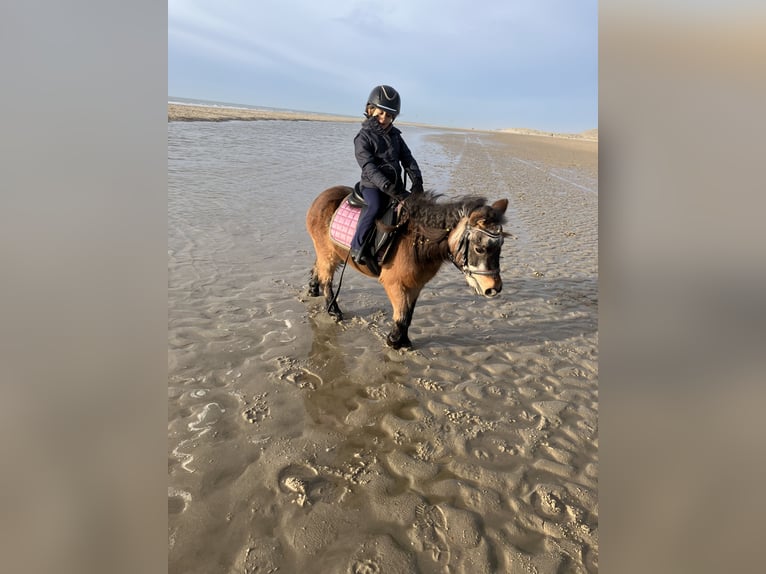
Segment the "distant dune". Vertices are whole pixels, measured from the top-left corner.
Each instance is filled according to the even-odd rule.
[[[287,120],[310,121],[328,121],[359,122],[358,118],[306,112],[283,111],[217,107],[168,103],[168,121],[224,121],[239,120],[243,121],[258,120]]]
[[[523,135],[530,135],[561,138],[586,140],[591,141],[598,141],[598,129],[587,130],[578,134],[571,134],[550,132],[526,128],[505,128],[498,131]]]

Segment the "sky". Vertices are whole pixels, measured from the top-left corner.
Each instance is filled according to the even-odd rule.
[[[592,0],[334,0],[168,0],[168,96],[361,117],[371,88],[382,83],[398,89],[402,99],[401,121],[470,129],[528,128],[563,133],[577,133],[598,127],[598,1]]]

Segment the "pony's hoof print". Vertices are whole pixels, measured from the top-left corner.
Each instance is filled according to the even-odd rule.
[[[351,569],[351,574],[376,574],[380,573],[380,568],[377,563],[369,559],[355,561]]]

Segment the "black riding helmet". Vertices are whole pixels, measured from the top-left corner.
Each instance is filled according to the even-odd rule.
[[[401,108],[401,99],[399,94],[393,87],[386,85],[379,85],[372,90],[368,98],[367,106],[372,105],[391,113],[395,116],[399,115]]]

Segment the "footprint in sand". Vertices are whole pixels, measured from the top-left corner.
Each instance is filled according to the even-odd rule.
[[[307,492],[309,483],[307,481],[295,476],[286,476],[279,482],[284,491],[294,494],[295,496],[294,502],[300,506],[303,506],[310,503]]]
[[[265,393],[255,397],[253,406],[249,407],[242,413],[246,421],[252,424],[260,422],[269,416],[270,416],[270,409],[265,399],[267,393]]]
[[[364,559],[366,560],[357,561],[352,565],[351,570],[351,574],[377,574],[381,572],[379,565],[375,561],[368,559]]]
[[[168,487],[168,514],[179,514],[185,511],[192,499],[192,495],[187,491],[186,491],[172,487]]]
[[[560,493],[555,493],[554,488],[543,486],[539,486],[535,492],[540,510],[545,514],[549,516],[561,516],[566,507],[560,497]]]
[[[250,540],[245,551],[243,563],[245,574],[272,574],[280,571],[280,564],[284,564],[284,556],[280,543],[271,538],[258,539]]]
[[[379,535],[364,541],[349,558],[349,565],[344,571],[348,574],[372,574],[407,573],[417,571],[412,554],[404,549],[388,535]]]
[[[279,487],[282,492],[292,497],[291,501],[302,507],[311,505],[318,502],[333,503],[342,500],[348,489],[344,485],[330,477],[324,477],[319,474],[318,470],[310,466],[292,464],[280,471],[278,478]]]
[[[415,530],[416,538],[421,542],[423,551],[430,551],[432,556],[433,560],[442,565],[447,565],[449,562],[449,552],[447,543],[445,541],[446,520],[442,511],[438,506],[433,506],[425,504],[421,504],[416,507],[416,520],[413,526]]]
[[[278,373],[278,377],[282,380],[286,380],[302,389],[315,390],[323,384],[323,379],[318,375],[302,367],[295,367],[291,368],[283,369]]]

